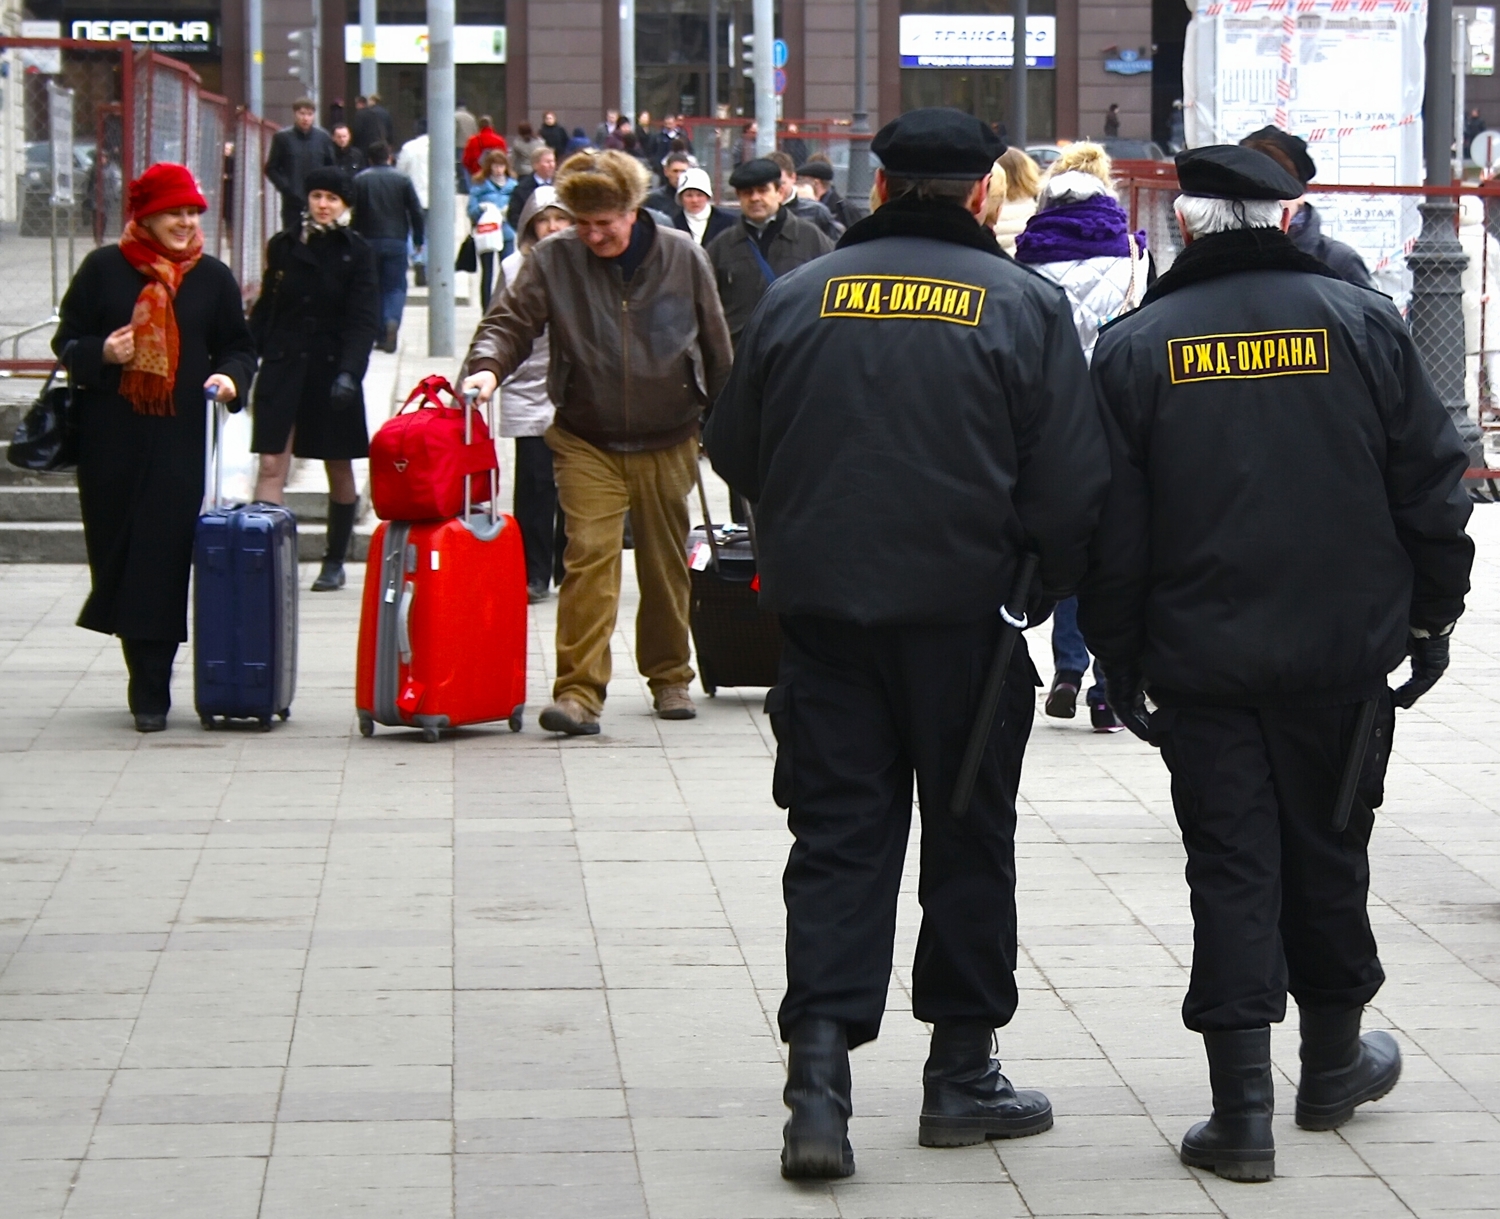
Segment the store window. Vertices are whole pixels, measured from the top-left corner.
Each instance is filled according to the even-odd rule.
[[[381,62],[377,69],[378,91],[395,124],[398,144],[414,136],[417,121],[426,119],[426,72],[424,63]],[[506,111],[506,64],[502,62],[458,62],[455,66],[455,97],[476,116],[490,115],[497,130],[510,135],[509,117]],[[456,0],[455,25],[503,31],[506,18],[504,0]],[[377,0],[377,26],[426,27],[426,0]],[[353,100],[359,93],[359,63],[345,63],[344,93],[346,114],[353,114]],[[359,26],[359,0],[349,0],[346,11],[346,23]],[[494,45],[492,34],[485,45]]]
[[[1012,15],[1009,0],[903,0],[903,19],[901,77],[903,110],[931,106],[953,106],[988,122],[1009,126],[1011,95],[1011,69],[990,64],[1011,54],[1010,29],[1014,26],[994,19]],[[1057,54],[1055,31],[1056,0],[1028,0],[1028,48],[1036,61],[1027,73],[1027,143],[1044,143],[1056,138],[1056,95],[1054,61]]]
[[[658,117],[669,112],[703,117],[726,110],[729,115],[754,114],[753,86],[743,70],[744,35],[753,31],[752,0],[716,0],[717,28],[711,32],[708,0],[636,0],[636,107]],[[717,39],[717,98],[710,98],[710,45]],[[775,4],[778,27],[781,5]]]

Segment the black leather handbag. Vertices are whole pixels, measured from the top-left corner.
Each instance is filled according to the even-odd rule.
[[[59,361],[49,374],[41,392],[12,437],[7,453],[9,464],[34,472],[59,472],[75,469],[78,463],[79,446],[77,425],[71,385],[55,386],[54,382],[63,365]]]

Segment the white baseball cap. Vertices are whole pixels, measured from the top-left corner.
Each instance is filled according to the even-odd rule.
[[[687,169],[680,177],[675,193],[678,197],[686,190],[697,190],[705,194],[712,200],[713,196],[712,183],[706,171],[700,168],[694,167]]]

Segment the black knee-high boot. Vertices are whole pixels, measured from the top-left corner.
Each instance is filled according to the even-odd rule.
[[[166,715],[170,708],[170,683],[173,663],[179,644],[175,641],[122,639],[121,643],[129,674],[128,697],[129,707],[135,718],[137,730],[144,732],[160,731],[166,727]]]
[[[330,500],[328,507],[327,546],[320,573],[312,585],[312,591],[333,591],[343,587],[346,579],[343,564],[358,513],[358,500],[352,503],[344,504]]]

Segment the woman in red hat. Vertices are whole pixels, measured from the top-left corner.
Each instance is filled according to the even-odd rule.
[[[256,370],[256,357],[237,282],[227,266],[205,253],[199,219],[207,204],[187,167],[164,163],[153,165],[128,187],[130,219],[118,244],[97,248],[82,261],[62,302],[53,347],[68,369],[81,430],[78,483],[92,586],[78,625],[120,637],[130,676],[128,698],[138,732],[165,728],[171,672],[178,644],[187,638],[187,598],[195,524],[202,504],[207,392],[236,409]]]

